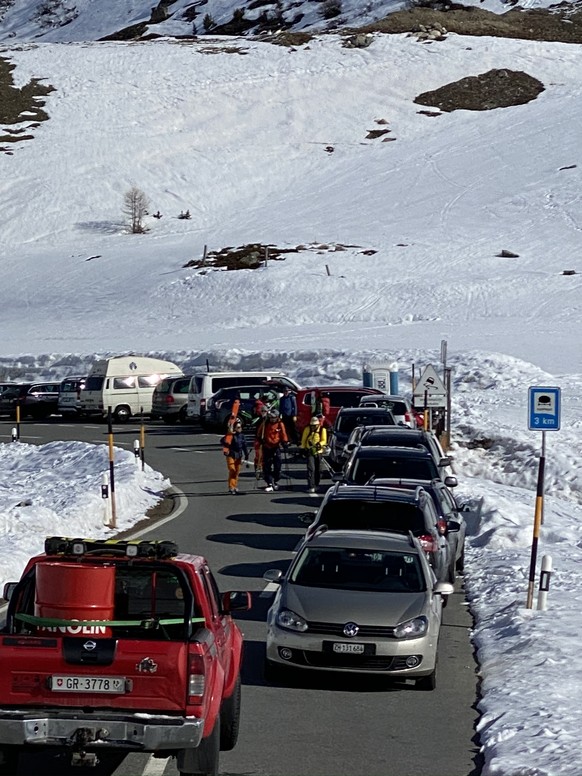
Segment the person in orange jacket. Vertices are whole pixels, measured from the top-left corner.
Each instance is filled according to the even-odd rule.
[[[243,459],[248,462],[249,455],[246,440],[242,430],[242,422],[236,418],[233,424],[232,432],[229,431],[220,441],[223,447],[223,452],[226,457],[228,474],[228,482],[229,492],[235,496],[238,492],[238,479]]]
[[[257,434],[261,445],[263,474],[266,484],[265,492],[271,492],[278,489],[281,472],[281,449],[288,447],[288,438],[286,430],[281,418],[279,410],[271,408],[267,420],[262,423]]]

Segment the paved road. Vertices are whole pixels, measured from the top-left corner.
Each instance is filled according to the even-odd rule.
[[[183,551],[205,554],[215,571],[221,590],[247,589],[253,592],[253,608],[238,619],[245,633],[243,711],[239,743],[234,751],[221,754],[221,773],[226,776],[478,776],[480,768],[474,729],[477,697],[475,665],[468,634],[471,623],[464,601],[461,579],[445,611],[441,634],[438,688],[432,693],[418,692],[411,686],[390,686],[378,679],[308,674],[292,686],[268,686],[262,678],[265,614],[272,597],[261,575],[269,568],[285,569],[304,530],[296,515],[318,505],[318,500],[306,496],[302,465],[289,465],[288,488],[270,495],[257,490],[253,472],[245,473],[241,481],[243,491],[238,497],[227,494],[226,469],[215,435],[196,433],[191,429],[148,424],[145,460],[168,477],[187,497],[186,509],[176,518],[152,529],[148,536],[176,540]],[[37,444],[57,438],[106,443],[106,426],[54,422],[22,425],[22,440]],[[131,754],[115,772],[115,776],[177,776],[173,761]],[[132,450],[138,427],[131,424],[115,427],[115,444]],[[0,422],[0,442],[10,437],[11,423]]]

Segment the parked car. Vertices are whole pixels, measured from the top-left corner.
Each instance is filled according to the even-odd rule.
[[[340,408],[333,425],[328,442],[330,449],[328,459],[333,468],[340,469],[348,456],[344,448],[351,434],[355,428],[363,428],[369,426],[395,426],[395,420],[391,411],[380,407],[363,407]]]
[[[351,385],[335,385],[331,386],[314,386],[297,391],[297,405],[298,413],[297,428],[299,435],[309,423],[312,416],[323,412],[327,428],[330,430],[341,407],[357,407],[362,397],[371,394],[378,395],[382,393],[377,389]],[[326,404],[330,404],[328,411],[323,411]]]
[[[387,394],[382,394],[378,396],[365,396],[360,399],[360,406],[375,406],[387,408],[393,413],[396,423],[400,423],[411,428],[415,428],[422,425],[423,417],[413,406],[410,400],[403,396]]]
[[[216,428],[223,431],[232,413],[234,402],[239,401],[238,415],[243,422],[243,426],[248,427],[257,416],[253,413],[257,400],[263,401],[269,408],[278,406],[279,399],[282,394],[282,386],[272,381],[268,384],[264,383],[252,386],[222,388],[207,400],[205,413],[201,418],[201,424],[203,428]]]
[[[447,531],[446,535],[451,549],[450,556],[454,563],[456,571],[463,572],[464,568],[464,552],[466,533],[466,523],[463,512],[471,511],[464,505],[459,505],[452,492],[439,478],[429,482],[418,480],[409,480],[386,478],[375,478],[374,485],[383,487],[407,489],[412,491],[421,486],[431,496],[439,518],[445,520],[447,524]]]
[[[82,416],[80,396],[81,398],[81,391],[85,386],[87,376],[70,376],[61,381],[60,386],[58,402],[58,412],[64,416],[80,417]]]
[[[396,447],[414,447],[423,446],[429,451],[440,470],[442,475],[453,476],[451,465],[453,459],[445,453],[436,435],[432,432],[419,429],[410,429],[402,427],[392,428],[382,427],[371,427],[362,429],[359,433],[355,431],[353,439],[349,439],[346,445],[346,453],[351,452],[357,444],[368,446]]]
[[[416,447],[388,447],[359,445],[351,453],[341,473],[334,476],[334,480],[352,484],[364,485],[380,477],[426,480],[441,479],[449,488],[457,485],[457,478],[443,473],[426,447],[420,445]]]
[[[267,617],[267,629],[265,675],[272,682],[289,668],[364,673],[399,679],[414,679],[417,689],[432,690],[436,687],[437,646],[441,622],[443,596],[452,593],[452,584],[437,582],[418,540],[411,535],[331,530],[319,532],[301,545],[286,574],[274,569],[265,573],[264,578],[280,585]]]
[[[152,400],[152,418],[160,418],[167,424],[173,424],[179,421],[185,423],[187,419],[186,415],[187,409],[188,393],[191,376],[176,376],[164,378],[154,389]]]
[[[6,382],[4,383],[0,383],[0,394],[4,392],[4,391],[14,387],[18,384],[14,382]]]
[[[328,490],[318,512],[307,512],[300,516],[303,522],[310,522],[306,535],[310,539],[322,526],[334,530],[357,530],[390,532],[407,534],[411,532],[417,537],[428,558],[437,580],[454,583],[455,577],[454,553],[447,538],[449,530],[454,533],[460,529],[456,521],[449,526],[444,518],[439,516],[430,495],[419,485],[414,490],[392,487],[377,486],[375,481],[373,486],[349,486],[337,484]]]
[[[8,388],[0,394],[0,415],[8,415],[12,418],[16,418],[16,406],[20,405],[21,418],[31,417],[35,419],[45,419],[50,415],[58,412],[58,405],[60,381],[55,382],[34,382],[20,383]]]

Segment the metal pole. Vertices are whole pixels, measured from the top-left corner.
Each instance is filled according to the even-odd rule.
[[[446,404],[445,431],[444,445],[445,452],[450,448],[451,432],[451,407],[452,403],[451,394],[451,368],[447,367],[445,370],[445,385],[447,393]]]
[[[108,407],[107,417],[108,429],[109,464],[110,497],[111,505],[111,519],[110,528],[117,528],[116,514],[115,491],[114,455],[112,422],[112,414],[111,407]]]
[[[20,440],[20,430],[21,416],[21,412],[20,401],[16,401],[16,436],[17,440]]]
[[[141,420],[140,435],[140,450],[141,456],[142,472],[145,468],[145,427],[143,415],[143,406],[140,409]]]
[[[542,431],[542,452],[539,461],[534,524],[530,564],[528,590],[526,608],[530,609],[533,608],[533,600],[537,554],[543,506],[544,482],[545,458],[545,431]]]

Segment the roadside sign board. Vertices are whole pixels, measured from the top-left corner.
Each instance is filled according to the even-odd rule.
[[[414,405],[418,407],[425,407],[425,397],[427,407],[431,408],[447,406],[447,391],[441,378],[432,365],[427,365],[422,373],[415,387],[413,398]]]
[[[561,389],[558,387],[550,387],[537,386],[533,387],[529,387],[528,394],[528,430],[540,430],[544,431],[560,429],[561,401]]]

